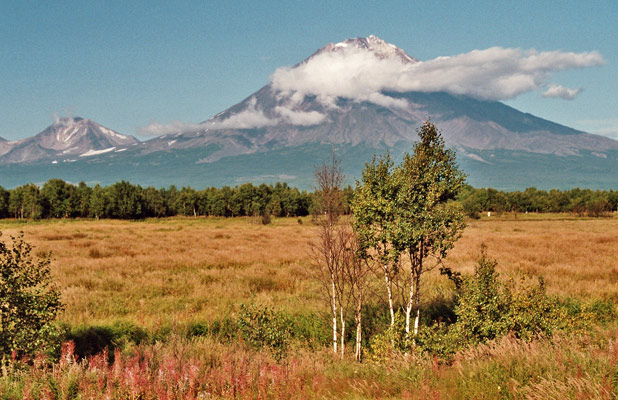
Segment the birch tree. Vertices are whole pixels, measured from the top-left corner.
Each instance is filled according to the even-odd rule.
[[[368,289],[370,270],[366,261],[359,254],[358,238],[355,232],[349,227],[340,231],[341,238],[340,242],[344,244],[345,250],[343,254],[343,276],[348,288],[348,295],[354,310],[354,318],[356,326],[355,343],[355,359],[360,362],[362,359],[362,309]]]
[[[460,236],[465,225],[461,209],[454,201],[462,188],[465,180],[465,174],[456,166],[455,151],[446,148],[440,133],[433,123],[427,120],[418,131],[419,140],[414,146],[412,155],[406,153],[402,163],[394,170],[393,179],[397,188],[397,193],[394,200],[395,222],[392,226],[393,245],[397,252],[405,256],[409,262],[409,273],[407,281],[409,292],[405,308],[406,322],[406,334],[410,334],[411,314],[415,312],[414,327],[414,335],[418,333],[420,314],[420,300],[421,278],[423,273],[439,264]]]
[[[314,173],[316,184],[316,201],[314,209],[314,220],[319,230],[317,242],[312,247],[317,267],[317,277],[324,287],[328,294],[332,317],[333,352],[337,353],[338,347],[338,332],[337,319],[341,320],[341,349],[342,355],[345,350],[344,346],[345,330],[345,321],[343,295],[346,289],[344,285],[342,264],[344,247],[340,239],[337,225],[343,209],[343,197],[342,190],[345,179],[339,158],[334,153],[330,163],[325,163],[315,168]]]
[[[397,222],[395,212],[397,192],[397,183],[393,176],[393,163],[389,154],[377,160],[375,156],[371,163],[366,164],[361,181],[357,183],[357,189],[354,195],[351,207],[354,218],[353,227],[358,236],[359,254],[377,270],[383,277],[387,294],[387,298],[392,328],[395,323],[395,308],[393,295],[394,283],[398,276],[399,270],[399,250],[393,246],[393,231]]]

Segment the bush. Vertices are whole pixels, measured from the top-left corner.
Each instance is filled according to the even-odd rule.
[[[51,283],[50,262],[49,255],[37,260],[32,255],[32,246],[24,242],[22,233],[16,237],[11,237],[13,243],[10,247],[0,240],[0,356],[7,356],[15,352],[20,355],[32,355],[36,352],[50,350],[57,342],[58,331],[53,323],[58,313],[62,308],[59,290]]]
[[[413,342],[409,336],[405,333],[405,318],[401,312],[397,311],[395,315],[395,323],[393,327],[389,325],[387,329],[371,337],[366,353],[364,355],[366,359],[376,362],[381,362],[389,359],[396,355],[400,355],[409,351],[412,349]]]
[[[467,343],[474,344],[484,342],[511,333],[517,338],[529,340],[538,335],[551,336],[555,330],[562,328],[566,317],[555,300],[546,294],[543,278],[538,278],[538,284],[531,284],[523,279],[518,285],[512,280],[505,284],[499,281],[499,275],[496,270],[497,262],[488,258],[484,247],[473,277],[465,281],[458,305],[455,309],[457,320],[455,327],[459,335]]]
[[[499,280],[499,276],[496,270],[497,261],[488,259],[483,248],[481,257],[475,269],[474,276],[464,281],[462,292],[455,310],[457,324],[457,328],[461,335],[471,342],[482,342],[508,333],[510,323],[509,319],[510,311],[509,293],[504,288]]]
[[[591,326],[596,314],[613,315],[613,307],[605,303],[599,302],[586,306],[574,302],[561,303],[555,298],[547,295],[543,279],[539,278],[536,284],[527,279],[523,279],[518,282],[512,279],[503,284],[496,270],[497,262],[488,258],[483,247],[474,275],[463,279],[461,285],[454,309],[455,324],[438,324],[421,329],[416,339],[416,344],[420,350],[446,357],[467,346],[478,344],[510,334],[519,339],[530,340],[539,336],[551,337],[556,331],[583,332]]]
[[[261,308],[252,305],[248,307],[241,303],[241,310],[237,322],[237,326],[242,338],[253,347],[258,348],[262,348],[267,347],[271,349],[276,358],[280,358],[284,355],[291,340],[291,333],[293,325],[293,321],[288,315],[281,312],[277,312],[267,307]]]

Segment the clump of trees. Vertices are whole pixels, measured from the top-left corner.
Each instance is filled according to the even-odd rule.
[[[465,226],[462,197],[469,198],[471,188],[464,185],[465,175],[457,166],[454,151],[446,148],[440,131],[428,120],[418,131],[419,139],[411,154],[405,154],[401,163],[396,166],[389,156],[374,159],[366,165],[350,203],[351,217],[342,216],[342,187],[345,179],[338,159],[334,156],[330,163],[315,168],[316,198],[314,219],[318,227],[318,239],[313,245],[316,276],[324,288],[332,319],[332,350],[344,357],[346,338],[353,336],[346,329],[347,314],[353,314],[356,325],[355,338],[355,358],[360,361],[364,353],[377,361],[396,353],[409,354],[413,351],[428,351],[434,354],[449,355],[463,347],[480,343],[508,334],[526,340],[541,335],[550,336],[555,330],[576,328],[584,325],[589,319],[584,312],[571,316],[557,301],[546,294],[542,279],[536,284],[529,281],[502,283],[496,270],[497,262],[489,258],[484,247],[473,277],[465,277],[444,265],[443,261],[461,235]],[[452,299],[444,305],[441,316],[427,316],[425,326],[421,326],[422,276],[437,267],[455,286],[444,298]],[[389,320],[381,331],[375,329],[375,321],[368,321],[373,330],[367,340],[363,320],[377,316],[369,307],[383,308]],[[490,198],[497,199],[500,192],[492,191]],[[369,344],[369,351],[363,351],[362,345]]]
[[[407,339],[411,340],[419,333],[421,278],[423,273],[439,265],[460,235],[464,227],[463,215],[455,200],[464,182],[464,174],[457,168],[454,151],[446,149],[440,133],[428,120],[419,130],[419,140],[411,154],[405,154],[403,162],[395,167],[388,155],[367,164],[351,203],[352,223],[338,224],[343,174],[335,157],[330,165],[324,165],[316,169],[318,211],[319,238],[314,248],[320,279],[329,294],[329,302],[333,319],[333,350],[337,353],[337,336],[341,339],[340,352],[344,353],[345,315],[353,302],[357,332],[355,353],[357,360],[361,358],[362,307],[367,291],[370,270],[383,279],[390,316],[390,330],[394,329],[398,303],[405,313],[405,332]],[[401,294],[401,301],[395,300],[395,293]],[[414,314],[414,328],[412,333],[411,322]],[[337,331],[337,311],[340,327]]]
[[[362,356],[362,310],[367,284],[368,270],[363,262],[357,257],[358,243],[356,232],[352,230],[347,220],[341,221],[342,216],[346,210],[345,197],[343,186],[345,181],[340,159],[333,153],[331,161],[316,168],[314,172],[316,183],[315,201],[313,209],[313,219],[318,228],[318,240],[312,247],[317,267],[317,278],[322,284],[328,300],[332,317],[332,346],[335,353],[339,352],[343,358],[345,351],[346,327],[347,316],[352,308],[356,327],[355,358],[360,361]]]

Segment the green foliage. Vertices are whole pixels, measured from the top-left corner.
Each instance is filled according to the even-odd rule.
[[[511,322],[509,317],[511,304],[510,299],[510,294],[499,280],[499,276],[496,270],[497,261],[488,259],[483,248],[481,258],[476,266],[474,276],[465,281],[459,301],[455,309],[457,320],[457,329],[461,336],[472,342],[482,342],[508,333]]]
[[[606,217],[618,209],[618,193],[612,190],[606,191],[576,188],[562,191],[553,189],[548,191],[540,190],[532,187],[522,191],[505,192],[490,188],[473,188],[467,185],[460,194],[458,199],[467,215],[472,218],[478,218],[480,213],[486,211],[495,212],[499,214],[504,211],[533,212],[572,212],[582,216],[586,215],[590,217]]]
[[[353,227],[358,236],[359,249],[363,256],[367,257],[370,250],[374,249],[377,254],[377,261],[383,264],[395,263],[398,259],[399,255],[390,244],[393,240],[392,230],[396,227],[395,211],[398,186],[393,177],[393,169],[394,165],[388,153],[383,159],[374,157],[371,163],[366,164],[361,182],[357,182],[357,189],[354,195],[351,209],[354,216]]]
[[[57,314],[62,308],[59,290],[53,285],[49,266],[50,262],[49,256],[42,259],[35,259],[32,255],[32,246],[23,241],[23,233],[16,237],[12,237],[12,243],[10,247],[0,240],[0,356],[6,356],[15,351],[22,354],[31,355],[38,351],[49,350],[55,343],[57,331],[53,323]]]
[[[414,145],[413,155],[405,154],[402,164],[396,168],[393,175],[397,188],[395,207],[396,220],[393,232],[393,244],[399,252],[407,252],[412,260],[419,266],[418,274],[422,273],[423,258],[429,256],[443,258],[460,236],[465,226],[461,210],[454,201],[462,188],[466,176],[457,166],[455,152],[446,148],[440,133],[431,122],[427,120],[419,131],[419,141]]]
[[[137,219],[148,217],[162,217],[179,215],[190,216],[261,216],[267,213],[279,217],[308,215],[312,200],[311,195],[282,183],[255,186],[249,183],[234,187],[208,188],[199,191],[190,187],[184,187],[179,190],[174,186],[164,189],[146,188],[123,181],[103,188],[98,184],[91,188],[83,182],[76,186],[59,179],[51,179],[40,188],[33,184],[24,185],[8,191],[0,187],[0,218],[12,217],[21,219],[54,218],[98,218]]]
[[[458,304],[455,309],[457,321],[454,327],[464,342],[471,344],[480,343],[511,333],[517,338],[528,340],[540,335],[545,336],[551,336],[556,330],[567,329],[572,330],[586,324],[588,313],[578,313],[574,315],[575,319],[570,318],[555,298],[550,297],[546,293],[543,278],[538,278],[538,284],[533,284],[523,279],[518,283],[512,280],[502,284],[496,271],[497,262],[488,258],[484,248],[473,277],[465,282]]]
[[[353,200],[354,228],[358,237],[361,258],[371,259],[383,268],[387,290],[403,275],[399,261],[403,257],[410,265],[401,291],[410,292],[410,297],[404,301],[406,313],[406,331],[410,331],[411,312],[420,308],[421,275],[429,268],[424,264],[427,259],[435,260],[439,263],[459,238],[465,226],[464,217],[460,205],[455,201],[463,186],[466,175],[457,167],[455,151],[446,147],[440,132],[429,119],[418,131],[419,140],[414,146],[412,155],[405,153],[401,165],[394,166],[389,156],[368,163],[363,171],[362,181],[357,183],[358,188]]]
[[[369,347],[365,349],[365,353],[364,358],[371,361],[378,362],[382,362],[391,358],[396,355],[400,355],[411,350],[413,343],[409,335],[406,335],[405,328],[405,316],[399,311],[395,313],[395,324],[372,336],[369,342]]]
[[[276,357],[281,358],[285,353],[290,343],[292,337],[291,333],[293,324],[292,320],[286,313],[278,312],[268,307],[260,308],[253,305],[247,306],[241,303],[241,309],[237,321],[237,326],[243,340],[255,348],[262,348],[266,347],[270,349]]]
[[[498,262],[487,257],[484,246],[473,277],[463,278],[454,310],[456,322],[452,324],[436,324],[421,330],[417,338],[419,347],[423,350],[442,356],[448,356],[462,348],[502,337],[509,334],[516,338],[528,341],[540,336],[549,337],[558,331],[583,332],[589,328],[593,320],[599,320],[594,314],[613,314],[613,305],[596,301],[587,307],[575,302],[560,303],[557,299],[546,294],[544,283],[541,277],[535,285],[528,279],[522,279],[518,282],[512,279],[505,283],[501,281],[496,269]]]

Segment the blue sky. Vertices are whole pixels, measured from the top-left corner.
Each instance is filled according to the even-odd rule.
[[[552,73],[552,83],[584,90],[574,99],[544,98],[538,90],[504,101],[523,111],[573,127],[618,138],[618,1],[520,1],[516,2],[404,1],[373,2],[365,1],[304,1],[168,2],[0,1],[0,136],[12,141],[36,134],[52,122],[54,114],[83,116],[125,134],[136,134],[139,128],[155,122],[165,124],[173,121],[200,122],[240,101],[265,84],[277,68],[298,63],[326,43],[373,34],[400,47],[417,59],[428,60],[496,46],[544,51],[584,52],[599,51],[605,61],[604,65]]]

